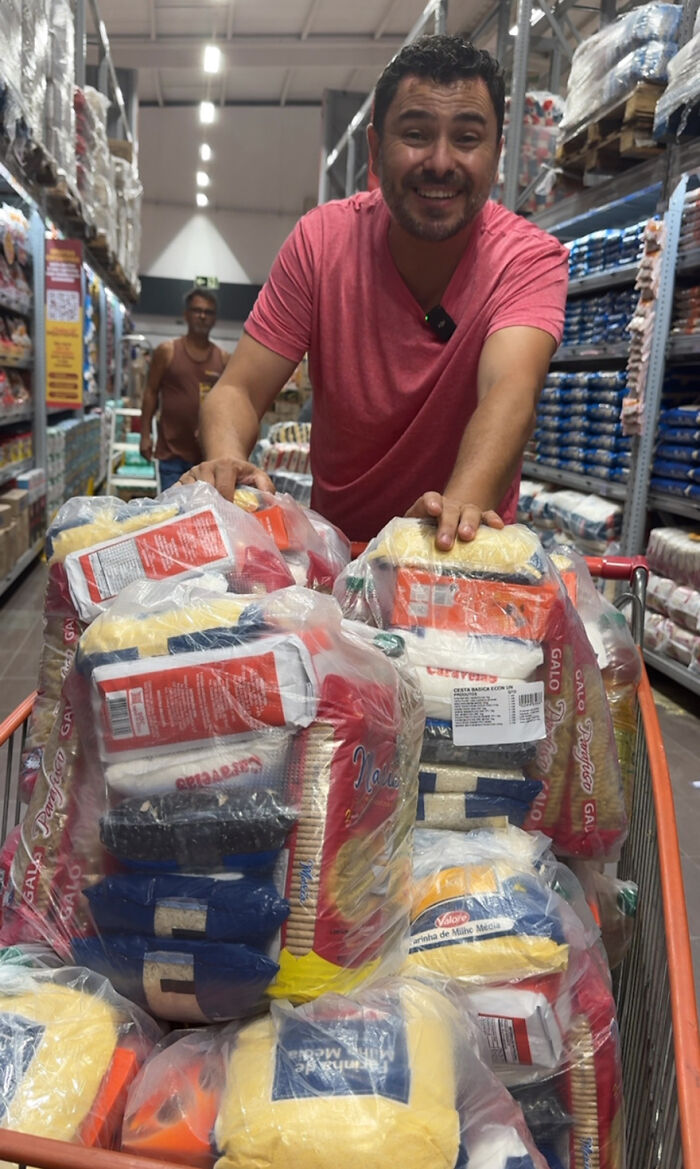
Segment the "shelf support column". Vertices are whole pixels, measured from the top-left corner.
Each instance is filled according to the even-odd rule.
[[[515,39],[513,76],[510,105],[510,118],[506,141],[506,151],[504,169],[504,184],[503,203],[508,210],[515,210],[517,205],[518,185],[522,141],[523,115],[525,100],[532,5],[532,0],[518,0],[517,35]]]
[[[29,241],[32,260],[32,272],[34,293],[32,326],[33,332],[33,360],[32,383],[33,415],[33,453],[35,466],[47,469],[46,368],[45,304],[45,228],[43,220],[37,210],[32,209],[29,220]]]

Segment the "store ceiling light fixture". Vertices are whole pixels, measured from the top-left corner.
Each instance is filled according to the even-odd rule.
[[[199,119],[202,124],[213,124],[215,117],[215,107],[213,102],[209,101],[201,101],[199,107]]]
[[[210,177],[205,171],[199,170],[196,173],[196,183],[198,187],[205,188],[210,185]]]
[[[214,44],[209,44],[205,46],[203,56],[203,66],[204,72],[211,74],[215,74],[221,71],[222,57],[220,48]]]
[[[211,160],[212,156],[212,150],[209,144],[203,142],[200,146],[199,151],[200,158],[203,162],[207,162]]]
[[[533,7],[530,17],[530,24],[534,25],[544,14],[543,10],[538,7]],[[516,22],[509,30],[509,36],[515,36],[518,34],[518,25]]]
[[[208,196],[202,191],[198,191],[196,195],[196,205],[201,208],[208,206],[209,202]]]

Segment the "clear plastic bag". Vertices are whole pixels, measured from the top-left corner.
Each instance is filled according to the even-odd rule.
[[[127,1088],[162,1032],[151,1019],[115,992],[106,980],[84,968],[43,968],[15,963],[0,963],[0,1027],[4,1036],[0,1056],[0,1079],[4,1087],[0,1101],[0,1119],[3,1126],[32,1135],[74,1142],[85,1146],[109,1148],[117,1145]]]
[[[350,560],[350,543],[340,530],[313,511],[301,507],[291,495],[280,493],[273,494],[250,487],[242,487],[235,492],[234,503],[254,515],[282,553],[297,583],[329,593],[337,577]]]
[[[457,543],[449,553],[436,551],[433,524],[409,519],[394,519],[340,577],[334,591],[347,615],[367,621],[400,637],[419,678],[427,713],[420,767],[423,776],[419,817],[426,826],[457,827],[472,828],[479,817],[509,819],[552,836],[556,850],[567,855],[608,855],[617,849],[627,831],[623,794],[604,684],[582,624],[556,572],[533,532],[517,524],[500,531],[481,527],[472,543]]]

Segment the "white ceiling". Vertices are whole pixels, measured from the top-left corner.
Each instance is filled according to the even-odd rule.
[[[108,30],[115,65],[139,70],[138,92],[142,104],[189,104],[207,98],[219,104],[275,103],[279,105],[320,102],[324,87],[369,92],[382,68],[400,46],[425,8],[424,0],[193,0],[98,0],[100,14]],[[499,5],[482,0],[448,0],[448,31],[472,34],[489,14],[494,17]],[[580,0],[559,2],[578,27],[595,26],[598,0]],[[202,70],[203,45],[216,40],[225,56],[222,74],[209,78]],[[479,37],[480,47],[495,49],[495,19],[487,33]],[[533,77],[545,71],[547,58],[535,52],[531,58]],[[544,16],[532,29],[540,38],[550,31]],[[94,44],[94,23],[89,12],[88,35]],[[515,0],[511,2],[511,20],[515,21]]]

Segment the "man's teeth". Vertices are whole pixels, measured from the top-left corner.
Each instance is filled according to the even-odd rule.
[[[453,197],[456,192],[452,191],[447,191],[443,189],[433,190],[435,189],[420,189],[419,187],[418,192],[422,197],[432,199],[448,199]]]

